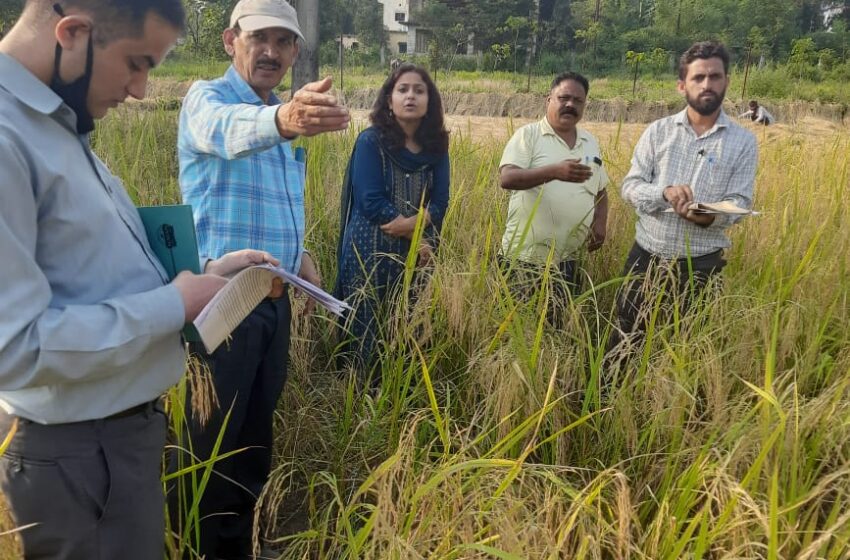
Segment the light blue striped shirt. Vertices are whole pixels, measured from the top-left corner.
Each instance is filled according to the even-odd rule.
[[[299,272],[305,229],[304,204],[304,164],[295,160],[289,141],[281,137],[274,119],[280,102],[272,93],[267,106],[231,65],[223,77],[210,81],[199,81],[193,84],[183,101],[179,122],[178,149],[180,168],[180,185],[184,202],[192,206],[198,238],[201,261],[218,258],[228,252],[249,248],[268,251],[281,261],[281,265],[294,274]]]
[[[46,425],[102,418],[154,399],[178,381],[184,370],[185,355],[179,332],[186,314],[180,292],[168,279],[149,245],[139,215],[119,180],[91,151],[87,137],[76,135],[74,112],[49,88],[13,58],[0,53],[0,283],[0,405],[5,411]]]
[[[712,202],[729,201],[742,208],[751,209],[757,162],[757,144],[754,135],[735,123],[721,110],[715,125],[699,137],[688,122],[687,109],[677,114],[655,121],[644,131],[635,148],[629,172],[624,179],[621,190],[623,199],[635,208],[638,218],[636,226],[636,242],[647,251],[665,258],[679,258],[705,255],[731,246],[725,230],[741,217],[717,214],[711,226],[701,227],[673,213],[663,211],[672,206],[662,198],[666,186],[683,184],[691,187],[696,202]]]

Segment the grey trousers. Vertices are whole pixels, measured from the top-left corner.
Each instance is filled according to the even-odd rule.
[[[24,555],[27,560],[138,560],[161,560],[164,555],[164,502],[161,478],[161,463],[166,432],[166,417],[157,403],[122,417],[47,426],[19,419],[17,432],[5,454],[0,457],[0,487],[7,500],[15,527],[35,525],[20,532]],[[0,434],[4,438],[16,418],[0,411]]]

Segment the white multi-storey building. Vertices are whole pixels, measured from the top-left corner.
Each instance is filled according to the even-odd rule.
[[[421,9],[424,0],[378,0],[383,6],[383,22],[387,32],[387,44],[392,54],[426,53],[429,34],[427,30],[420,29],[411,22],[411,14]]]

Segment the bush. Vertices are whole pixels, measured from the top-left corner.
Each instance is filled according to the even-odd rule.
[[[321,44],[319,50],[319,64],[331,66],[338,64],[338,45],[336,41],[330,40]]]
[[[479,68],[479,57],[476,55],[463,55],[457,54],[453,58],[449,57],[448,64],[451,64],[451,71],[477,71]]]
[[[380,53],[378,49],[374,47],[366,47],[361,45],[355,48],[344,49],[344,63],[346,67],[360,67],[377,69],[382,67],[380,60]],[[319,55],[319,60],[320,66],[338,66],[339,60],[338,43],[333,40],[320,44]]]
[[[538,74],[549,75],[549,74],[556,75],[571,69],[575,56],[573,52],[556,53],[546,52],[541,54],[536,70]]]
[[[829,80],[835,80],[841,82],[850,82],[850,61],[834,66],[827,76]]]
[[[784,68],[779,68],[768,67],[761,69],[751,69],[748,79],[747,90],[749,96],[754,97],[780,99],[792,97],[793,80],[789,78],[788,74]]]

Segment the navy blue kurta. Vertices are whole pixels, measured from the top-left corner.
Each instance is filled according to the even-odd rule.
[[[389,150],[382,144],[378,130],[371,126],[358,135],[346,174],[341,203],[341,230],[338,251],[338,272],[335,295],[355,306],[354,316],[347,325],[349,339],[357,341],[354,348],[363,367],[369,368],[373,366],[376,339],[380,322],[375,319],[381,305],[390,303],[388,299],[401,280],[404,270],[404,264],[411,247],[409,239],[389,236],[381,231],[379,226],[388,223],[400,215],[407,217],[416,214],[422,204],[429,210],[432,222],[423,233],[433,248],[437,249],[438,237],[449,201],[449,158],[447,153],[437,154],[422,152],[415,154],[406,149]]]

